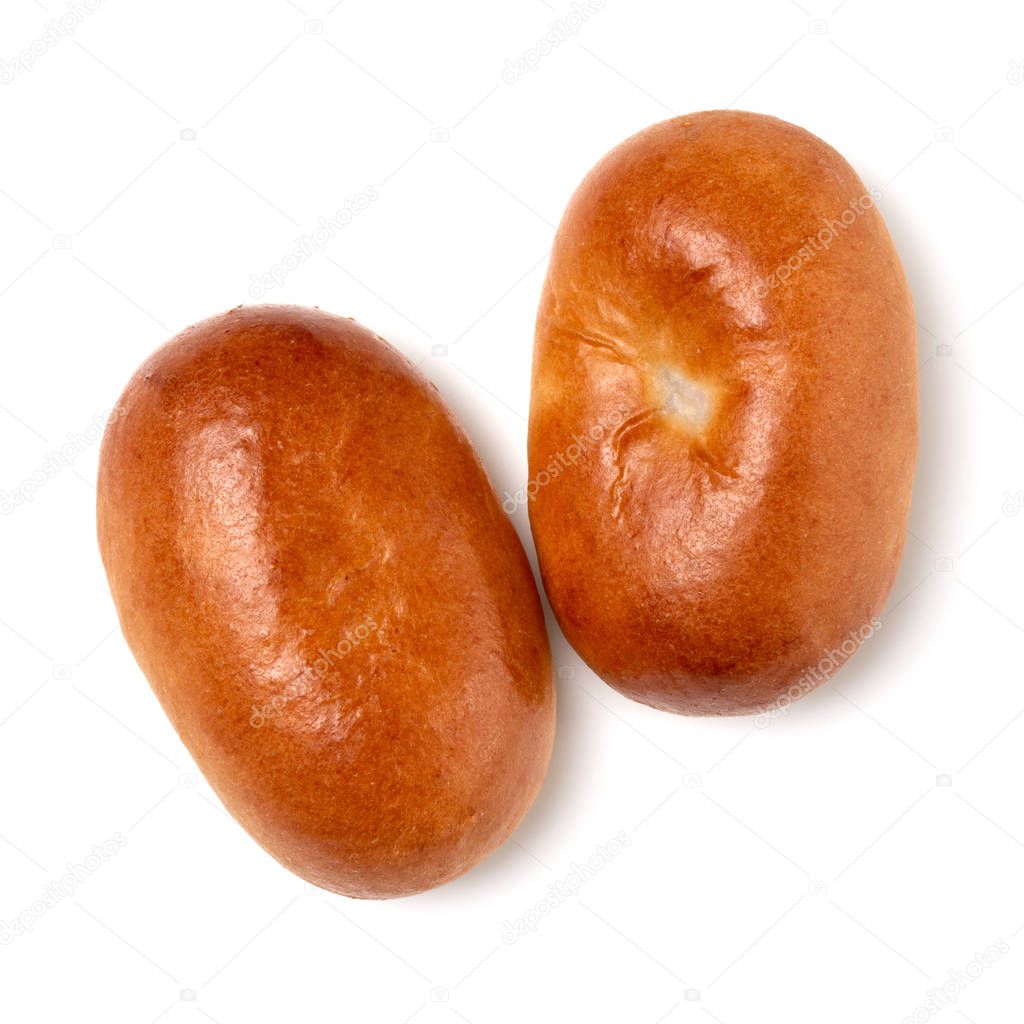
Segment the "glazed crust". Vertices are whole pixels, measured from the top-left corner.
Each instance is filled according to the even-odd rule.
[[[538,315],[529,431],[530,517],[546,591],[567,638],[598,675],[626,695],[657,708],[688,714],[742,714],[765,710],[818,685],[822,660],[845,662],[852,647],[874,629],[901,559],[918,438],[914,315],[904,274],[873,197],[841,155],[805,130],[768,116],[717,110],[665,121],[624,142],[597,165],[573,196],[557,234]]]
[[[125,637],[177,731],[228,810],[283,865],[318,886],[351,896],[381,898],[413,894],[448,881],[480,861],[511,835],[543,781],[553,740],[555,706],[548,644],[539,598],[524,552],[468,441],[429,383],[386,342],[348,320],[292,306],[238,308],[186,330],[146,361],[123,393],[104,438],[99,471],[98,530],[100,548]]]

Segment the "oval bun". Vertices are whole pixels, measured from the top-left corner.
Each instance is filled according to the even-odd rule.
[[[617,147],[596,166],[573,196],[558,231],[538,316],[529,433],[530,517],[547,594],[568,640],[599,675],[619,691],[650,706],[687,714],[742,714],[763,711],[814,688],[838,669],[874,629],[899,565],[910,502],[917,440],[917,393],[914,315],[904,273],[871,193],[839,154],[814,135],[770,116],[715,110],[656,124]]]
[[[226,808],[283,865],[318,886],[350,896],[384,898],[419,892],[454,878],[491,853],[514,831],[542,784],[553,740],[555,706],[548,644],[540,603],[524,552],[468,441],[432,386],[394,349],[350,320],[295,306],[238,308],[185,330],[146,362],[125,389],[104,438],[99,474],[98,527],[100,548],[125,637],[171,721]]]

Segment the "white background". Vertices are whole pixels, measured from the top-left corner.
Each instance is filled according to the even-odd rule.
[[[119,831],[126,845],[0,950],[0,1017],[13,1022],[471,1021],[568,1020],[740,1024],[928,1020],[927,993],[961,972],[937,1018],[983,1024],[1020,1020],[1019,979],[1024,966],[1024,693],[1021,686],[1024,526],[1022,355],[1024,23],[1019,4],[816,0],[697,4],[610,0],[558,46],[537,45],[571,9],[560,0],[392,2],[368,0],[107,0],[0,88],[0,498],[10,501],[65,442],[75,458],[0,518],[0,926],[30,909],[54,880]],[[95,428],[140,360],[188,323],[250,299],[251,275],[269,272],[316,223],[371,187],[380,197],[265,297],[355,316],[423,365],[473,436],[500,492],[522,487],[533,317],[554,227],[573,187],[608,147],[667,115],[727,106],[768,112],[803,125],[838,147],[873,188],[906,264],[919,315],[922,445],[907,554],[881,630],[839,677],[771,724],[671,717],[623,700],[583,667],[552,624],[559,690],[559,735],[547,786],[515,839],[464,879],[416,899],[366,904],[309,890],[261,851],[222,810],[164,717],[119,633],[94,542]],[[3,0],[0,59],[12,63],[66,8],[56,0]],[[573,896],[550,894],[592,857],[597,865]],[[507,943],[502,932],[540,904],[533,930]],[[1002,941],[1005,952],[983,971],[970,966],[979,952]],[[528,55],[535,67],[517,78],[509,68]],[[514,519],[529,548],[525,512]]]

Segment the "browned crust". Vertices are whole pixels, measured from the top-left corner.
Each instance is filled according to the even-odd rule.
[[[237,308],[185,331],[147,360],[126,388],[104,438],[99,475],[98,528],[100,548],[126,639],[175,727],[227,808],[270,853],[291,870],[321,887],[362,898],[400,896],[441,884],[473,866],[509,837],[543,782],[554,733],[554,700],[548,644],[539,599],[524,552],[464,434],[426,380],[389,345],[351,321],[295,306]]]
[[[821,678],[807,672],[854,634],[858,641],[873,629],[895,576],[904,540],[918,442],[914,313],[903,270],[872,196],[843,158],[815,136],[773,117],[718,110],[663,122],[629,139],[601,160],[573,196],[557,235],[537,320],[528,456],[532,481],[591,428],[603,431],[578,460],[537,489],[529,511],[547,595],[568,639],[596,672],[624,694],[656,707],[688,714],[747,714],[814,687]],[[695,430],[666,412],[657,374],[666,365],[703,384],[714,405],[707,427]]]

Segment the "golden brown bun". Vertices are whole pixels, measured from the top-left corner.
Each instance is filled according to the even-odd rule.
[[[914,318],[905,276],[871,194],[839,154],[807,131],[768,116],[717,110],[666,121],[627,140],[600,161],[573,196],[557,234],[538,316],[529,432],[530,516],[547,593],[564,633],[593,670],[619,691],[650,706],[687,714],[740,714],[759,711],[813,688],[852,652],[873,629],[897,571],[909,508],[917,440],[917,397]]]
[[[126,388],[104,438],[99,475],[98,528],[100,547],[125,637],[177,731],[228,810],[281,864],[319,886],[351,896],[382,898],[415,893],[451,880],[492,852],[515,829],[543,782],[553,738],[555,709],[548,643],[537,591],[524,552],[469,443],[431,385],[389,345],[354,323],[310,308],[266,306],[236,309],[185,331],[147,360]]]

